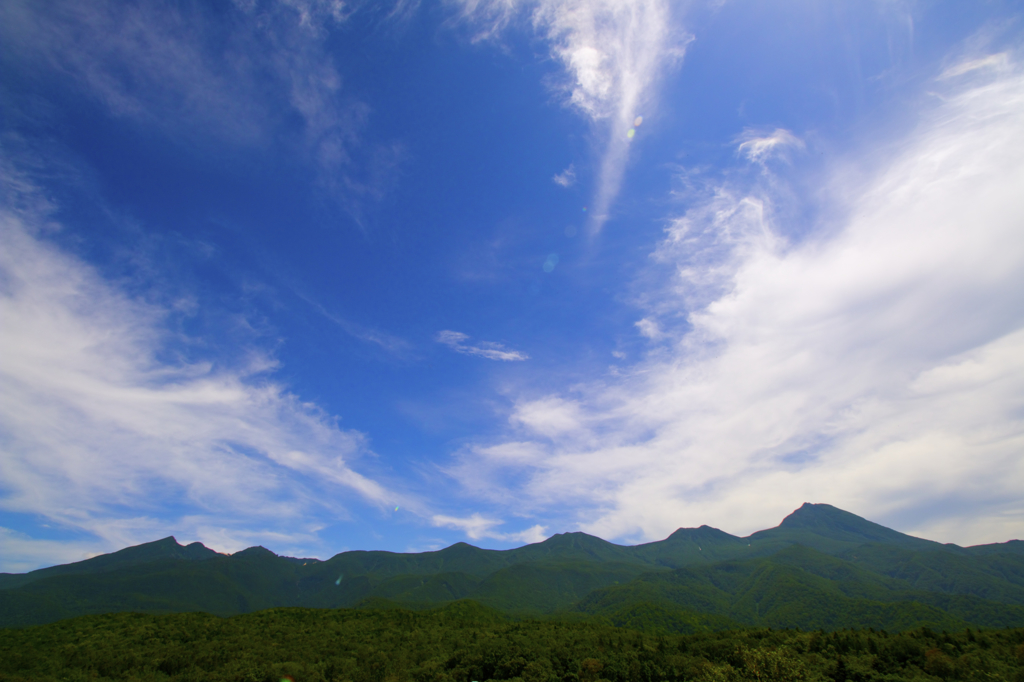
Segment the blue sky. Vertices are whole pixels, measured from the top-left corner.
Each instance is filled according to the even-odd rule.
[[[830,503],[905,532],[966,545],[1024,537],[1024,75],[1020,8],[1013,3],[552,0],[107,2],[6,0],[0,7],[0,240],[0,571],[24,571],[171,535],[229,552],[260,543],[278,553],[326,558],[345,549],[430,550],[459,541],[503,549],[577,529],[623,544],[661,539],[677,528],[707,524],[741,535],[771,526],[805,501]]]

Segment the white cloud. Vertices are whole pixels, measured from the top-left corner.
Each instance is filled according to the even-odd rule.
[[[648,115],[655,104],[654,86],[665,69],[682,58],[688,39],[675,24],[671,4],[665,0],[540,0],[518,3],[508,0],[460,0],[463,16],[479,26],[478,40],[499,34],[520,9],[530,8],[534,29],[549,41],[552,55],[563,65],[568,80],[563,85],[567,103],[600,127],[606,138],[591,213],[592,229],[600,229],[619,190],[628,156],[630,140],[627,134],[638,114]]]
[[[474,346],[466,343],[470,337],[464,333],[448,330],[444,330],[437,333],[434,340],[445,345],[459,353],[478,356],[493,360],[506,361],[521,361],[529,359],[529,356],[519,351],[507,349],[504,345],[494,342],[480,342]]]
[[[130,298],[101,279],[90,267],[37,237],[30,218],[5,211],[0,214],[0,316],[5,322],[0,340],[0,509],[44,519],[56,527],[93,534],[99,551],[150,540],[172,529],[224,549],[239,549],[242,538],[276,536],[316,545],[311,518],[345,516],[344,497],[379,505],[395,499],[381,484],[351,469],[350,462],[368,450],[365,438],[360,432],[339,430],[331,417],[260,374],[273,366],[273,361],[256,352],[247,365],[233,369],[166,359],[165,309]],[[20,566],[28,561],[15,552],[21,545],[3,536],[5,561]],[[245,531],[257,519],[266,530],[255,534]]]
[[[553,176],[553,182],[563,187],[567,188],[571,186],[575,183],[576,179],[575,169],[573,164],[570,164],[570,166],[560,173]]]
[[[640,333],[645,337],[651,340],[658,340],[664,335],[657,321],[646,317],[635,323],[635,325]]]
[[[770,526],[804,501],[827,502],[918,535],[969,545],[1024,536],[1020,491],[1024,485],[1024,227],[1024,78],[1017,69],[946,94],[887,159],[872,158],[877,170],[868,181],[840,173],[833,181],[841,198],[823,220],[823,230],[798,244],[789,244],[773,221],[773,194],[751,195],[724,184],[670,226],[654,258],[673,267],[671,282],[651,294],[653,314],[672,343],[621,375],[574,388],[572,398],[562,395],[516,401],[511,419],[516,429],[506,442],[465,448],[451,472],[470,489],[521,514],[566,515],[582,529],[607,538],[657,539],[682,526],[710,523],[738,534]],[[672,320],[687,314],[686,332],[672,331]]]
[[[548,438],[559,438],[582,431],[584,427],[583,422],[586,417],[577,402],[563,399],[555,396],[549,396],[538,400],[525,401],[517,407],[510,418],[511,423],[525,428],[533,433],[542,435]]]
[[[471,517],[462,518],[443,515],[433,515],[432,520],[433,526],[453,528],[464,532],[470,539],[478,540],[484,537],[489,537],[491,529],[504,522],[496,519],[486,518],[475,512]]]
[[[780,154],[785,148],[804,148],[804,143],[790,132],[784,129],[779,128],[767,134],[750,129],[744,131],[740,138],[741,142],[738,147],[738,151],[751,161],[757,163],[763,163],[772,156]]]
[[[518,533],[507,534],[506,537],[511,539],[529,544],[541,542],[548,538],[547,527],[538,524]]]
[[[468,517],[455,517],[443,515],[436,515],[431,519],[434,526],[452,528],[464,532],[469,539],[476,540],[487,538],[510,542],[536,543],[546,539],[546,526],[536,525],[521,532],[503,533],[492,530],[496,526],[503,525],[503,521],[484,517],[477,512]]]

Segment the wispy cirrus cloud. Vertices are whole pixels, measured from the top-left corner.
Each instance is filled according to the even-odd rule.
[[[320,188],[338,201],[361,226],[366,202],[377,202],[393,187],[406,154],[399,141],[372,142],[365,134],[372,107],[344,89],[342,76],[324,45],[328,32],[343,27],[353,11],[353,5],[336,1],[254,0],[223,7],[223,16],[204,6],[157,3],[123,3],[104,0],[84,4],[60,0],[46,5],[15,0],[0,7],[0,36],[20,71],[42,75],[60,74],[79,92],[101,104],[111,115],[163,133],[198,149],[208,149],[211,141],[261,150],[289,144],[288,155],[302,159],[313,171]],[[289,129],[298,119],[300,130]]]
[[[519,351],[508,349],[503,344],[485,341],[472,344],[467,343],[470,337],[464,333],[448,330],[444,330],[437,333],[434,340],[445,345],[459,353],[478,356],[493,360],[506,361],[521,361],[529,359],[529,356]]]
[[[40,75],[60,74],[72,82],[79,93],[85,93],[101,103],[111,114],[180,134],[201,129],[216,136],[249,144],[258,140],[271,115],[262,102],[252,96],[253,75],[248,64],[224,58],[213,43],[209,23],[202,11],[188,12],[177,6],[153,3],[90,3],[56,2],[44,7],[34,3],[15,0],[0,8],[0,31],[10,53],[24,72]]]
[[[979,70],[986,70],[1005,71],[1009,69],[1012,64],[1009,53],[1002,52],[997,54],[988,55],[974,59],[963,60],[946,69],[938,78],[942,80],[953,78]]]
[[[787,149],[803,149],[804,142],[787,130],[778,128],[769,133],[748,129],[738,138],[739,145],[737,149],[738,153],[755,163],[763,163],[772,156],[781,154]]]
[[[463,17],[478,27],[477,40],[497,36],[520,11],[529,11],[534,29],[549,42],[551,54],[562,66],[566,77],[560,85],[566,104],[576,109],[599,129],[604,140],[590,218],[592,231],[599,231],[608,218],[609,211],[621,185],[632,138],[630,132],[637,117],[655,107],[657,82],[667,68],[682,59],[689,37],[681,30],[671,4],[665,0],[540,0],[518,3],[507,0],[459,0]]]
[[[410,355],[412,349],[410,344],[403,339],[388,332],[354,322],[328,310],[321,304],[303,293],[296,291],[296,295],[316,310],[321,315],[336,325],[344,332],[354,338],[367,343],[373,344],[392,355],[399,357],[404,357]]]
[[[663,345],[628,371],[555,394],[515,401],[507,439],[464,447],[450,472],[469,490],[519,513],[574,519],[580,528],[607,538],[658,539],[678,527],[709,522],[739,534],[757,530],[806,501],[825,501],[928,537],[969,545],[1024,536],[1019,490],[1024,482],[1024,425],[1024,244],[1020,223],[1024,201],[1024,74],[1017,64],[1008,70],[970,69],[963,74],[976,74],[922,113],[920,126],[883,158],[874,150],[861,162],[877,169],[869,179],[836,171],[837,198],[825,220],[839,222],[795,244],[787,240],[777,222],[772,186],[720,184],[668,227],[654,259],[672,273],[652,299],[641,333],[659,323]]]
[[[230,551],[270,537],[294,547],[316,547],[318,519],[344,517],[350,504],[382,505],[398,498],[378,481],[355,470],[351,464],[369,451],[366,437],[358,431],[339,429],[332,417],[267,377],[275,361],[254,349],[235,367],[177,359],[166,324],[170,310],[128,296],[101,278],[93,268],[40,238],[40,226],[56,229],[50,216],[0,210],[0,312],[5,328],[0,338],[0,508],[9,513],[29,515],[64,531],[94,538],[77,544],[105,551],[176,532]],[[22,535],[2,535],[5,570],[20,569],[34,561]],[[254,521],[262,525],[261,532],[251,531]]]

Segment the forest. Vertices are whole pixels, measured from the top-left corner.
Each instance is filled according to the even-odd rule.
[[[438,609],[419,611],[397,608],[351,609],[280,608],[226,618],[200,613],[157,615],[126,613],[80,617],[46,625],[0,631],[0,682],[19,682],[57,680],[188,680],[272,682],[485,682],[489,681],[542,682],[822,681],[851,682],[914,680],[1024,681],[1024,629],[974,630],[946,633],[923,628],[897,633],[866,629],[828,632],[750,628],[677,635],[617,627],[599,618],[574,621],[543,619],[516,620],[471,601],[458,601]]]

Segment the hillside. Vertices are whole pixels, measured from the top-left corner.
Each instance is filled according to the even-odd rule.
[[[276,607],[332,608],[387,604],[426,609],[467,598],[515,617],[603,618],[613,623],[669,632],[689,632],[738,626],[835,630],[849,626],[901,630],[923,626],[945,629],[1024,626],[1024,556],[1017,541],[968,549],[914,538],[825,504],[805,504],[775,527],[740,538],[706,526],[678,530],[663,541],[624,547],[581,533],[567,533],[512,550],[487,550],[460,543],[436,552],[408,554],[373,551],[344,552],[324,561],[279,556],[260,546],[223,556],[197,543],[182,547],[171,537],[84,561],[18,575],[0,575],[0,627],[18,627],[46,623],[81,615],[131,611],[149,613],[204,612],[226,617]]]

